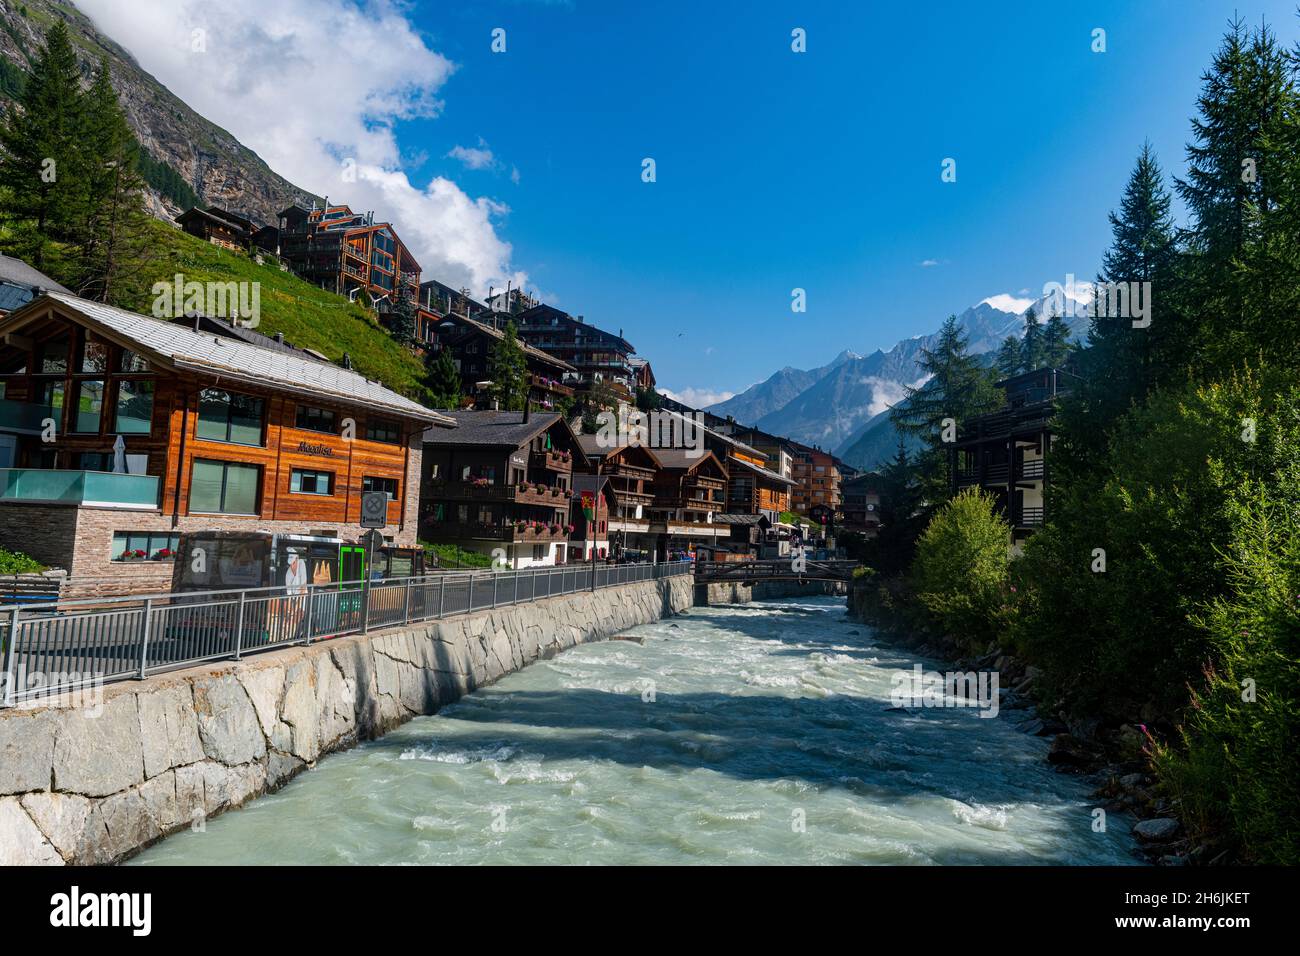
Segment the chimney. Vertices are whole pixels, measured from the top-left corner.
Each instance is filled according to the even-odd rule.
[[[344,352],[342,358],[342,367],[348,370],[352,370],[352,361],[349,353]]]
[[[282,331],[275,333],[275,338],[276,342],[280,344],[284,344],[284,333]]]
[[[523,423],[528,423],[530,419],[531,401],[526,398],[523,416]]]

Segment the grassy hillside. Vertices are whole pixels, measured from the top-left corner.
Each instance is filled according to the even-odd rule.
[[[260,265],[247,255],[225,250],[159,222],[152,225],[157,234],[153,255],[139,292],[133,299],[119,304],[150,315],[153,298],[148,290],[157,281],[171,282],[176,273],[182,273],[184,281],[259,282],[261,320],[257,330],[270,336],[279,333],[296,346],[314,349],[337,363],[347,351],[357,371],[414,400],[429,403],[431,397],[424,383],[425,371],[422,359],[392,339],[370,312],[340,296],[321,290],[273,265]]]

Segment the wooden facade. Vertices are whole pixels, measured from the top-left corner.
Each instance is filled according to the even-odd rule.
[[[264,530],[359,540],[363,491],[386,491],[390,497],[384,536],[394,544],[412,547],[416,540],[419,458],[423,430],[442,416],[413,412],[411,407],[384,407],[263,377],[256,384],[180,367],[149,348],[158,334],[152,329],[138,341],[60,301],[46,298],[9,317],[0,327],[0,449],[10,492],[0,503],[0,514],[7,524],[29,507],[71,507],[102,512],[93,523],[97,534],[182,532],[201,530]],[[13,494],[14,487],[51,488],[80,473],[91,476],[96,485],[131,489],[120,501],[104,494],[58,500],[48,492]],[[114,558],[108,540],[67,542],[69,547]],[[140,316],[137,322],[170,330],[173,326]],[[121,437],[125,460],[115,457],[114,444]],[[200,335],[179,329],[189,341],[204,341]]]

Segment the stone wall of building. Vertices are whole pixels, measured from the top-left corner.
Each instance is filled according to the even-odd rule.
[[[93,700],[54,699],[32,707],[0,710],[0,864],[99,864],[121,860],[169,833],[222,812],[281,785],[324,755],[380,735],[415,716],[427,714],[537,659],[683,611],[692,605],[693,578],[684,576],[584,592],[402,628],[283,649],[246,658],[107,685]]]

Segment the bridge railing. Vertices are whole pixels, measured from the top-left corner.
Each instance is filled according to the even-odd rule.
[[[517,570],[509,569],[438,573],[415,577],[237,590],[173,593],[7,605],[0,608],[0,707],[11,707],[23,701],[209,661],[240,658],[246,654],[538,600],[549,597],[689,574],[691,561],[610,565],[583,563]]]

